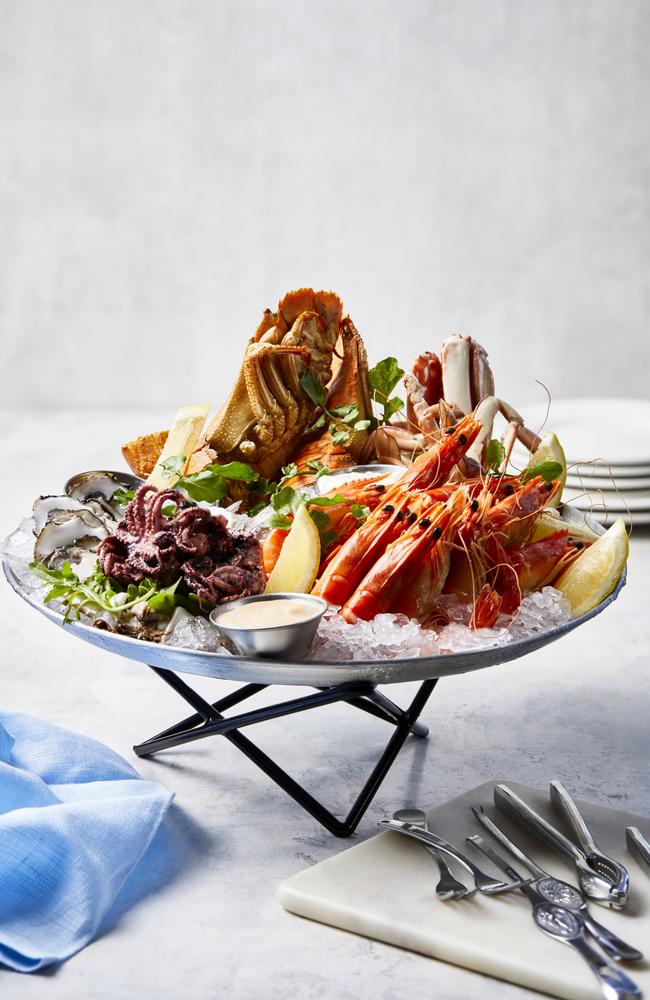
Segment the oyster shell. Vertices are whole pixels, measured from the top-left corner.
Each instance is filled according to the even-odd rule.
[[[51,568],[55,564],[50,560],[63,561],[74,555],[73,549],[91,551],[96,548],[100,540],[110,533],[102,520],[86,508],[77,510],[62,510],[53,514],[38,533],[34,549],[34,558]]]
[[[33,530],[35,535],[39,534],[47,522],[57,513],[71,511],[88,510],[105,523],[108,519],[108,515],[102,506],[95,500],[90,500],[85,503],[67,495],[47,495],[39,497],[35,500],[32,508],[34,523]],[[115,520],[111,515],[110,521]]]
[[[122,509],[120,505],[111,502],[115,492],[119,488],[136,490],[142,484],[143,480],[128,473],[106,470],[94,470],[76,474],[65,483],[65,491],[66,495],[85,504],[92,500],[96,501],[113,519],[118,520],[122,517]]]

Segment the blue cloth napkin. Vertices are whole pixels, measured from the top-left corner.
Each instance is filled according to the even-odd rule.
[[[28,715],[0,712],[0,962],[18,971],[31,971],[67,958],[93,939],[117,895],[137,865],[134,879],[144,877],[140,860],[155,836],[173,795],[160,785],[143,780],[127,762],[104,745]]]

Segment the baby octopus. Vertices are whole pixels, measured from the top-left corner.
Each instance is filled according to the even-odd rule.
[[[265,584],[260,545],[254,537],[247,535],[231,535],[223,517],[213,516],[207,509],[187,506],[186,498],[178,491],[170,489],[158,492],[153,486],[145,484],[139,488],[133,500],[127,505],[124,518],[118,525],[115,533],[102,540],[98,549],[99,564],[102,572],[124,585],[141,583],[145,579],[152,579],[161,586],[168,586],[180,579],[179,590],[196,594],[203,602],[212,605],[262,592]],[[172,517],[164,513],[163,508],[171,504],[177,507]]]

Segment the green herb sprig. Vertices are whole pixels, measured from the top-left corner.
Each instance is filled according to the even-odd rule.
[[[563,471],[563,467],[559,462],[547,461],[531,467],[524,469],[520,476],[521,480],[524,484],[536,477],[541,476],[546,482],[550,482],[560,477]]]
[[[376,364],[368,373],[368,381],[370,388],[371,398],[383,409],[377,421],[377,425],[388,424],[393,416],[404,407],[403,400],[392,394],[397,384],[404,375],[404,371],[399,365],[395,357],[387,357]]]
[[[368,429],[371,424],[371,419],[359,419],[360,415],[359,406],[355,403],[345,404],[328,409],[327,404],[327,391],[324,385],[308,370],[300,376],[300,383],[307,396],[317,406],[321,408],[322,412],[312,424],[309,429],[309,433],[328,427],[333,445],[348,443],[353,432]]]
[[[133,609],[137,604],[146,603],[153,610],[162,615],[171,616],[175,607],[182,606],[196,615],[202,611],[197,594],[181,595],[176,592],[180,581],[162,589],[152,579],[145,579],[139,585],[131,584],[125,589],[101,571],[97,562],[94,572],[82,581],[74,572],[69,561],[64,561],[60,569],[51,569],[38,562],[30,562],[30,568],[35,575],[51,586],[44,599],[45,604],[58,598],[66,607],[64,621],[68,622],[73,614],[79,620],[82,609],[92,607],[118,616]],[[126,600],[118,601],[118,595],[126,595]]]

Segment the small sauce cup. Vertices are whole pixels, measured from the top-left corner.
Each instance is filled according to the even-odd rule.
[[[240,655],[258,657],[279,657],[298,660],[305,656],[311,645],[315,636],[321,619],[328,606],[326,601],[316,596],[299,593],[281,592],[279,593],[254,595],[224,604],[214,609],[210,614],[210,620],[234,650]],[[286,624],[244,627],[222,624],[220,620],[227,612],[240,606],[262,602],[284,601],[288,599],[297,600],[313,607],[313,612],[308,617]]]

